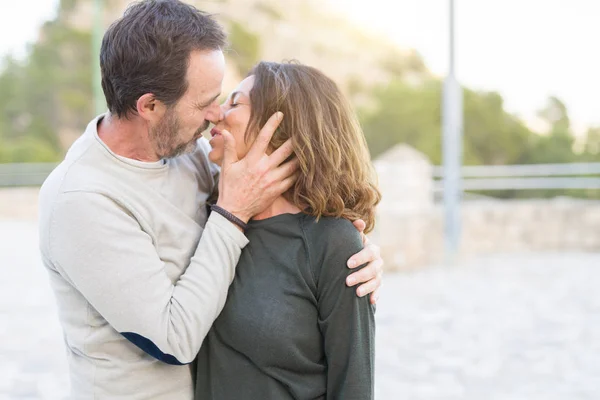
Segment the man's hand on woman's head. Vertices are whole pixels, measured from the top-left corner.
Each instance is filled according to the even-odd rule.
[[[245,222],[255,215],[261,212],[279,196],[291,187],[297,178],[298,163],[296,159],[285,162],[293,151],[291,138],[271,154],[266,153],[273,134],[279,125],[283,117],[282,113],[278,112],[271,117],[260,131],[248,153],[242,159],[238,159],[236,152],[235,138],[224,129],[222,135],[224,139],[224,155],[219,182],[219,196],[217,204]]]
[[[364,249],[350,258],[347,263],[348,268],[355,268],[364,264],[368,263],[364,268],[348,276],[345,283],[349,286],[353,286],[362,283],[357,289],[357,296],[362,297],[370,293],[370,300],[372,304],[376,303],[379,296],[378,292],[382,282],[383,266],[383,261],[380,255],[380,250],[379,246],[372,244],[364,233],[366,223],[360,219],[353,222],[353,224],[361,234],[363,241]]]

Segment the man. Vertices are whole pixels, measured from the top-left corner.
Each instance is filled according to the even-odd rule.
[[[222,118],[218,102],[223,77],[225,36],[219,25],[207,15],[177,0],[147,0],[132,6],[104,35],[101,51],[102,84],[109,112],[94,119],[42,187],[40,195],[40,248],[57,301],[68,354],[73,398],[148,399],[192,399],[193,386],[190,366],[207,332],[223,306],[241,250],[248,242],[242,231],[243,225],[295,182],[296,162],[283,162],[292,154],[289,142],[270,155],[264,154],[268,143],[282,116],[274,115],[265,126],[246,158],[223,165],[221,172],[207,160],[208,143],[200,136],[210,122]],[[381,262],[372,246],[354,256],[355,265],[375,261],[351,277],[356,283],[370,281],[362,289],[371,293],[380,283]],[[217,208],[209,215],[205,206],[218,192]],[[233,138],[225,133],[228,148],[235,145]]]

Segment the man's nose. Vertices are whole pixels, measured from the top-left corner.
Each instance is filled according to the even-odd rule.
[[[212,123],[215,124],[222,120],[224,115],[223,111],[220,105],[216,102],[210,106],[210,110],[208,111],[206,115],[206,119]]]

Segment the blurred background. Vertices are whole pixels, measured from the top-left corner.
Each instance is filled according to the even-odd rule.
[[[200,9],[216,14],[230,35],[224,93],[232,89],[258,60],[295,60],[322,69],[344,89],[358,113],[380,181],[383,199],[373,240],[381,246],[386,272],[377,311],[376,399],[600,399],[600,239],[600,59],[594,50],[600,34],[600,3],[596,0],[455,0],[453,14],[450,0],[189,0]],[[98,91],[97,51],[103,31],[125,10],[129,0],[24,0],[0,3],[0,263],[4,277],[0,282],[0,399],[63,399],[68,391],[64,351],[53,298],[37,250],[37,194],[42,182],[90,120],[106,108]]]

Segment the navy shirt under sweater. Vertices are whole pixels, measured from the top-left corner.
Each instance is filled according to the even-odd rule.
[[[301,213],[279,215],[268,219],[250,222],[246,234],[250,242],[243,251],[236,270],[236,276],[229,290],[226,305],[204,341],[197,360],[196,400],[215,400],[354,399],[367,400],[373,398],[375,325],[374,320],[374,308],[367,297],[356,297],[355,288],[346,287],[345,280],[351,271],[346,266],[347,259],[362,249],[361,236],[350,221],[326,217],[316,222],[314,217]]]

